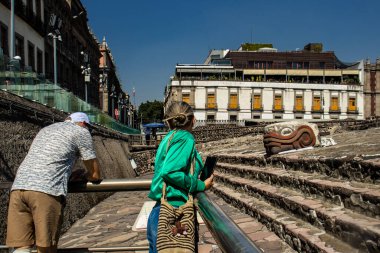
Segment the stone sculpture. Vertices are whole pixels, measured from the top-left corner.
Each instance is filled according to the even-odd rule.
[[[281,152],[290,150],[316,146],[320,146],[319,137],[319,132],[318,128],[316,124],[310,123],[303,121],[291,121],[289,122],[285,122],[277,123],[269,125],[264,128],[264,136],[263,140],[267,155],[277,154]]]

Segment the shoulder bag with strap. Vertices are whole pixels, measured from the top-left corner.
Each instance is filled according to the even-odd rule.
[[[160,212],[159,216],[158,225],[157,241],[156,246],[159,253],[190,253],[195,252],[195,231],[197,227],[195,223],[195,211],[193,197],[191,193],[188,193],[188,201],[183,205],[177,208],[173,207],[166,199],[166,185],[164,181],[163,184]],[[190,175],[193,175],[194,171],[195,155],[191,162]],[[168,142],[167,149],[168,150],[170,143],[176,131],[174,131]]]

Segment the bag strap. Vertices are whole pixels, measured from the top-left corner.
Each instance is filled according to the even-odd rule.
[[[173,139],[174,135],[178,130],[174,130],[167,143],[166,153],[167,153],[170,145],[171,140]],[[190,170],[190,175],[192,175],[194,174],[195,158],[195,154],[194,156],[191,163]],[[162,199],[166,200],[166,184],[167,183],[163,182],[162,195]],[[188,193],[189,200],[193,201],[193,197],[192,194]]]

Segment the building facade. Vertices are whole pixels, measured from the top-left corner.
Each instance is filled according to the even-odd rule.
[[[44,59],[45,45],[45,33],[44,0],[26,0],[22,1],[15,1],[14,38],[14,56],[19,56],[19,61],[21,68],[43,74],[45,73],[45,63]],[[5,62],[9,64],[11,52],[11,38],[10,34],[11,30],[11,26],[10,22],[11,16],[11,2],[8,0],[0,0],[0,45],[3,57]]]
[[[364,119],[364,97],[363,93],[364,65],[362,61],[352,64],[344,64],[338,60],[333,52],[322,52],[322,44],[308,44],[302,51],[286,52],[279,52],[273,48],[259,48],[253,51],[241,48],[235,51],[227,50],[215,50],[210,52],[204,64],[198,65],[177,65],[174,75],[171,79],[166,92],[166,103],[173,101],[185,101],[192,105],[195,111],[195,115],[198,120],[227,120],[232,121],[254,119],[303,119],[307,120],[316,119]]]
[[[365,104],[364,109],[366,118],[375,117],[380,117],[380,59],[377,59],[375,63],[371,63],[368,59],[366,62],[364,67],[365,75],[364,93],[365,99]]]
[[[77,96],[85,100],[87,95],[87,102],[95,106],[99,107],[99,63],[100,53],[97,39],[88,26],[87,12],[80,0],[45,0],[44,14],[46,18],[45,54],[46,70],[46,77],[52,81],[54,77],[54,55],[53,40],[49,33],[60,37],[61,39],[56,41],[57,59],[57,75],[58,83],[64,88],[72,92]]]
[[[130,95],[123,91],[116,71],[116,65],[110,49],[104,36],[102,43],[99,46],[101,57],[99,63],[99,76],[100,84],[99,93],[100,107],[102,111],[112,116],[112,117],[129,126],[132,126],[131,113],[133,111],[130,102]]]
[[[56,43],[57,62],[57,82],[60,86],[86,101],[86,89],[87,91],[87,101],[95,106],[99,107],[99,62],[100,54],[98,42],[93,34],[90,30],[87,24],[87,14],[84,7],[79,0],[14,0],[15,6],[15,16],[14,29],[15,33],[14,48],[14,56],[18,56],[21,72],[35,72],[42,83],[45,78],[53,82],[54,78],[54,39]],[[11,53],[11,0],[0,0],[0,44],[2,53],[4,60],[7,64],[14,59],[10,59]],[[84,68],[89,71],[83,72]]]

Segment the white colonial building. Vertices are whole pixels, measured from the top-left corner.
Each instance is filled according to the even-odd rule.
[[[268,49],[253,51],[245,51],[241,49],[237,51],[212,51],[203,65],[176,65],[175,75],[171,79],[166,92],[166,103],[173,101],[185,101],[192,105],[195,111],[195,115],[198,120],[227,120],[231,121],[253,119],[304,119],[308,120],[317,119],[364,119],[363,77],[364,79],[363,61],[348,65],[341,63],[332,52],[314,52],[308,51],[306,46],[304,51],[288,52],[278,52],[274,49]]]

